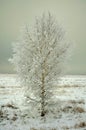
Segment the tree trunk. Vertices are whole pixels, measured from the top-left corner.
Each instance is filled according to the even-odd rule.
[[[42,73],[42,80],[41,93],[41,117],[44,117],[45,115],[45,87],[44,82],[45,76],[44,78],[44,73]]]

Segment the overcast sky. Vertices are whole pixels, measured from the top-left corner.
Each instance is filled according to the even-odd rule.
[[[0,73],[14,73],[12,65],[8,62],[8,58],[12,56],[12,52],[11,43],[15,41],[18,38],[19,34],[20,27],[25,23],[30,25],[33,23],[34,23],[35,16],[39,16],[40,15],[44,12],[50,11],[52,13],[56,16],[56,18],[61,25],[66,29],[68,34],[68,38],[74,43],[75,43],[75,49],[71,58],[68,64],[68,74],[86,74],[86,0],[0,0]]]

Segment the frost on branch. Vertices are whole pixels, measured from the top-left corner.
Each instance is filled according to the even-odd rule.
[[[25,90],[25,95],[27,98],[28,105],[28,109],[32,106],[33,109],[31,110],[32,112],[36,110],[37,112],[39,109],[40,115],[40,116],[44,117],[48,112],[52,111],[53,106],[55,105],[52,99],[54,89],[58,89],[53,87],[53,82],[58,80],[58,78],[62,73],[64,70],[64,63],[66,62],[67,58],[69,55],[69,50],[70,46],[69,42],[66,41],[65,37],[65,33],[63,29],[58,24],[54,17],[49,13],[48,14],[48,15],[43,14],[42,17],[37,18],[35,24],[34,28],[33,26],[33,31],[30,32],[28,25],[23,27],[21,36],[18,42],[14,43],[13,48],[13,57],[11,60],[11,61],[15,66],[15,68],[21,80],[21,85],[24,86]],[[54,105],[51,104],[53,103]]]

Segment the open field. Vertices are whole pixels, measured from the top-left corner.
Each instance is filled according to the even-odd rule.
[[[23,92],[20,86],[20,84],[16,75],[6,75],[2,74],[4,75],[0,75],[0,130],[86,130],[86,76],[79,75],[75,76],[65,76],[60,78],[58,82],[56,82],[56,81],[52,84],[57,86],[58,83],[58,85],[57,89],[54,93],[54,95],[53,99],[58,102],[57,108],[57,113],[55,113],[55,115],[52,119],[52,115],[48,115],[47,118],[46,122],[42,122],[39,118],[37,119],[31,118],[33,119],[28,118],[23,111],[24,106],[23,106],[22,102],[23,98]]]

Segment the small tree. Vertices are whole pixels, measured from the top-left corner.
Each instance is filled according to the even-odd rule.
[[[11,61],[15,66],[15,68],[21,80],[22,85],[27,88],[25,89],[25,94],[27,95],[28,101],[34,105],[38,104],[38,108],[40,109],[40,113],[41,117],[43,117],[47,114],[45,113],[50,110],[50,112],[52,108],[50,105],[52,96],[53,96],[52,92],[54,88],[52,85],[53,81],[57,81],[59,76],[60,76],[64,69],[63,67],[69,53],[70,44],[65,40],[65,33],[61,27],[57,24],[57,22],[53,16],[52,16],[49,12],[47,16],[43,14],[39,19],[36,19],[36,22],[33,31],[33,33],[30,32],[28,27],[26,26],[23,28],[22,35],[18,42],[14,43],[13,50],[13,57],[11,60]]]

